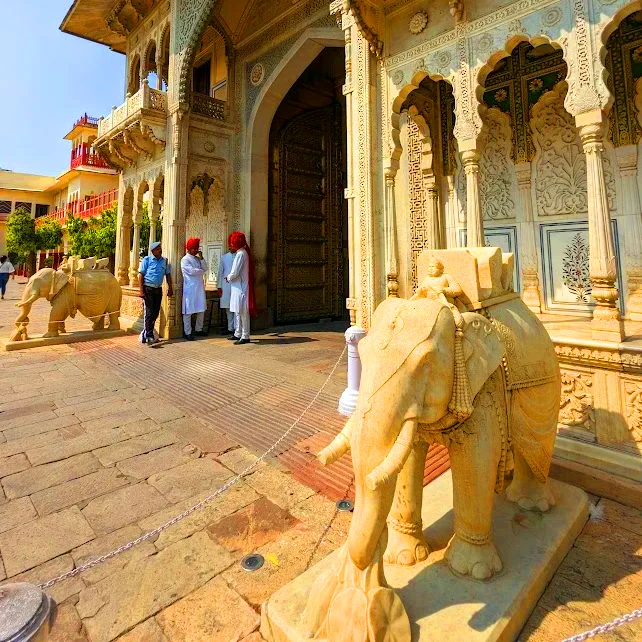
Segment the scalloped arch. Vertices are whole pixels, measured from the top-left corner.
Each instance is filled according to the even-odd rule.
[[[401,134],[401,126],[400,122],[402,113],[402,107],[408,97],[412,92],[420,87],[422,81],[428,78],[437,82],[442,80],[448,83],[452,86],[452,80],[442,75],[421,70],[414,73],[409,84],[404,85],[399,91],[396,98],[392,101],[391,126],[392,126],[391,137],[393,148],[390,153],[390,157],[394,162],[398,161],[401,156],[403,149],[400,138]],[[415,121],[421,129],[422,125],[421,120],[429,133],[429,127],[421,116],[412,116]]]
[[[215,7],[219,0],[206,0],[202,2],[199,16],[196,21],[193,28],[181,59],[181,63],[179,78],[179,87],[178,96],[181,103],[187,102],[189,91],[189,75],[195,56],[197,47],[201,37],[208,25],[210,23],[223,38],[225,42],[226,55],[231,59],[234,50],[233,43],[228,33],[222,26],[217,18],[212,15]]]

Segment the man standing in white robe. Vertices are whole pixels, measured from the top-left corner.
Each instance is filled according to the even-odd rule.
[[[251,269],[252,265],[245,236],[242,232],[235,232],[230,237],[230,246],[235,251],[234,260],[230,274],[225,278],[231,285],[230,310],[235,316],[235,346],[250,343],[250,313],[254,311],[253,288]]]
[[[217,279],[217,283],[219,290],[219,309],[225,309],[227,318],[227,332],[230,336],[229,339],[235,339],[234,335],[235,327],[235,314],[230,310],[231,284],[225,279],[231,272],[234,259],[234,252],[229,245],[230,242],[228,238],[228,243],[229,251],[221,257]]]
[[[182,305],[184,336],[188,341],[194,341],[194,335],[206,337],[207,333],[203,331],[204,319],[206,308],[206,300],[204,276],[207,270],[207,263],[198,256],[200,244],[200,238],[190,238],[186,244],[187,252],[181,261],[181,269],[183,277],[183,292]],[[192,314],[196,314],[195,330],[192,334]]]

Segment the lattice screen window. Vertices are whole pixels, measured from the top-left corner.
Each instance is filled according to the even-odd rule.
[[[417,276],[417,261],[419,254],[423,251],[426,238],[426,223],[424,215],[424,193],[421,168],[421,140],[418,126],[413,119],[408,118],[408,166],[409,176],[411,241],[411,275],[413,292],[418,287]]]
[[[11,209],[12,203],[13,202],[4,200],[0,200],[0,214],[11,214]]]
[[[16,202],[15,207],[16,210],[20,208],[24,208],[25,209],[30,213],[31,213],[32,207],[32,203],[28,202]]]

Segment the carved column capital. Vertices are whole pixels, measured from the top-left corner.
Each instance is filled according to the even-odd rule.
[[[514,164],[517,181],[519,188],[526,188],[530,189],[532,181],[532,171],[530,162],[523,162],[523,163]]]
[[[475,149],[476,150],[467,150],[462,153],[462,163],[466,174],[476,173],[479,172],[479,164],[481,156],[481,153]]]

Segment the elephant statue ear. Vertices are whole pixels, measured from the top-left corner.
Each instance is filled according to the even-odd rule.
[[[53,273],[52,280],[51,290],[50,295],[50,299],[54,297],[69,281],[69,275],[61,270],[58,270]]]
[[[501,365],[505,352],[505,346],[500,336],[488,319],[476,313],[467,312],[462,314],[464,321],[464,355],[466,362],[466,368],[469,380],[471,395],[473,399],[491,375]]]

